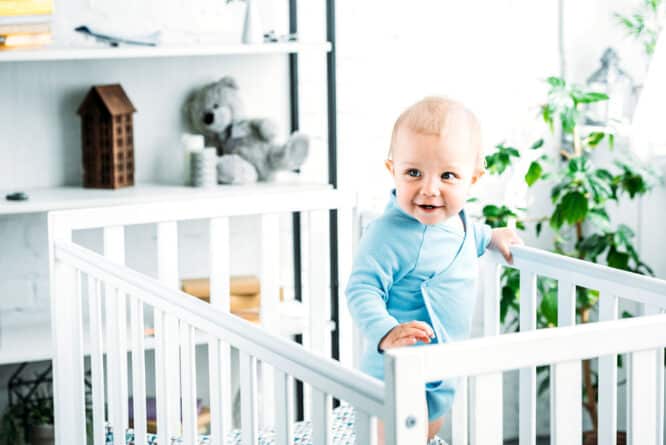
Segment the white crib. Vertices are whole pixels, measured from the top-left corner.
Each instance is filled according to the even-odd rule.
[[[514,266],[521,271],[521,329],[533,332],[499,335],[499,273],[504,261],[492,254],[484,265],[483,338],[452,344],[390,350],[386,355],[386,382],[377,381],[353,369],[360,342],[351,323],[343,295],[339,296],[340,361],[330,359],[330,317],[327,243],[329,210],[338,210],[338,286],[343,290],[352,261],[354,197],[334,189],[301,187],[295,190],[259,189],[249,195],[229,193],[217,197],[183,201],[51,212],[49,217],[56,437],[57,445],[86,444],[86,409],[92,414],[93,444],[124,444],[129,428],[128,399],[133,398],[133,444],[146,444],[146,349],[155,349],[155,386],[158,444],[226,444],[232,428],[231,349],[239,352],[242,444],[293,444],[293,378],[306,383],[306,416],[311,423],[311,444],[339,444],[332,430],[332,397],[353,408],[355,444],[375,444],[376,418],[385,422],[387,444],[424,444],[427,421],[423,387],[426,382],[454,376],[462,377],[452,416],[452,444],[502,444],[502,371],[520,369],[520,445],[536,443],[536,366],[551,364],[551,443],[560,445],[582,443],[581,359],[599,357],[599,444],[615,444],[617,397],[617,354],[629,354],[627,437],[635,445],[664,443],[663,348],[666,344],[666,315],[659,314],[666,305],[666,282],[571,259],[525,247],[514,249]],[[280,261],[278,214],[300,211],[310,221],[305,239],[307,276],[303,302],[307,315],[303,347],[278,335],[280,321],[276,266]],[[229,314],[229,220],[236,215],[257,215],[261,220],[261,328]],[[177,221],[208,220],[211,304],[198,301],[178,291]],[[156,280],[125,267],[124,227],[139,224],[156,224],[158,276]],[[559,281],[559,328],[536,331],[536,275],[552,277]],[[211,431],[203,440],[197,433],[197,394],[195,343],[207,343]],[[600,290],[600,322],[575,327],[575,285]],[[72,232],[91,228],[103,228],[104,256],[72,243]],[[642,303],[644,316],[617,321],[620,297]],[[92,404],[86,408],[84,360],[89,363]],[[260,437],[259,427],[273,426],[271,443]],[[146,322],[154,327],[154,336],[145,336]],[[264,415],[258,418],[259,403]]]

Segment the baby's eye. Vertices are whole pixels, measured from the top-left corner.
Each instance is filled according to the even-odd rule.
[[[420,177],[421,175],[420,171],[416,169],[408,169],[407,172],[406,172],[408,176],[413,177]]]
[[[215,109],[219,108],[219,105],[218,104],[214,104],[213,107],[213,109]]]
[[[449,171],[442,173],[441,178],[444,180],[450,180],[458,178],[456,177],[458,176],[454,173]]]

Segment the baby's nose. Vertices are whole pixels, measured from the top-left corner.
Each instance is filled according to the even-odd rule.
[[[424,181],[422,186],[421,193],[426,196],[435,196],[439,195],[439,181],[437,177],[433,179]]]

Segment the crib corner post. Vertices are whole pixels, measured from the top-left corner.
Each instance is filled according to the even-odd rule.
[[[71,241],[71,231],[49,215],[49,286],[51,319],[53,392],[55,443],[61,445],[76,443],[86,443],[84,390],[83,389],[83,348],[81,336],[81,317],[80,296],[78,292],[77,273],[74,267],[56,259],[55,250],[55,241]]]
[[[400,348],[386,351],[384,360],[385,380],[385,410],[384,415],[385,445],[411,444],[425,443],[427,438],[428,426],[427,408],[425,394],[424,358],[420,348]]]

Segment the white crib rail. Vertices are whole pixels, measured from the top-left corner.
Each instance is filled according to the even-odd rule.
[[[73,231],[102,227],[104,236],[104,256],[121,265],[125,257],[124,227],[142,224],[155,224],[157,244],[157,276],[161,282],[174,289],[179,286],[177,221],[201,219],[209,221],[210,305],[229,312],[230,244],[230,218],[252,214],[260,219],[260,230],[257,236],[260,245],[261,325],[274,333],[281,327],[278,321],[279,226],[277,215],[300,211],[307,219],[303,233],[306,245],[303,268],[309,274],[304,283],[303,308],[307,318],[302,326],[304,341],[316,354],[329,356],[330,312],[321,309],[329,306],[329,277],[323,272],[329,270],[328,257],[323,247],[328,245],[327,225],[330,210],[338,210],[339,274],[331,279],[343,286],[350,267],[352,222],[355,195],[319,185],[290,185],[265,187],[259,183],[255,189],[247,188],[240,193],[231,188],[219,192],[216,196],[190,200],[59,211],[49,213],[49,238],[54,349],[56,416],[61,419],[59,431],[66,431],[64,437],[81,437],[81,426],[62,426],[77,421],[65,413],[71,413],[69,394],[83,389],[70,387],[66,378],[72,368],[78,376],[79,360],[84,349],[78,329],[71,333],[72,323],[81,323],[82,318],[71,312],[75,308],[65,295],[80,284],[80,273],[73,273],[54,258],[55,240],[70,241]],[[108,420],[112,420],[117,430],[127,428],[127,398],[129,383],[133,389],[135,414],[145,413],[145,406],[136,406],[145,396],[145,375],[127,375],[127,355],[121,352],[132,346],[132,363],[145,368],[139,352],[145,349],[142,338],[127,338],[123,325],[132,330],[142,330],[144,303],[140,296],[130,294],[99,279],[88,280],[90,300],[90,322],[93,327],[101,320],[107,332],[91,330],[89,349],[104,351],[104,358],[90,363],[93,381],[109,379],[115,387],[106,393],[93,389],[93,398],[108,410]],[[157,309],[153,311],[146,307],[146,317],[153,317],[156,329],[153,345],[157,361],[176,365],[155,368],[155,391],[160,401],[157,406],[160,442],[165,443],[181,429],[180,406],[182,395],[173,390],[180,385],[196,386],[196,379],[186,361],[194,361],[194,351],[188,349],[194,325],[183,325],[176,315]],[[231,392],[231,346],[217,338],[211,338],[208,347],[209,379],[220,383],[218,390],[210,393],[211,429],[213,438],[220,438],[230,431],[233,396]],[[262,401],[268,405],[257,425],[277,425],[273,416],[284,416],[290,403],[279,398],[291,390],[283,385],[284,373],[254,358],[243,365],[261,368]],[[352,356],[348,347],[351,322],[343,296],[339,295],[339,326],[342,363],[351,366]],[[95,422],[95,436],[100,439],[104,434],[104,421]],[[320,406],[315,393],[306,402],[306,415],[311,406]],[[105,366],[104,359],[118,361],[119,367]],[[120,311],[131,308],[127,319]],[[58,443],[76,443],[60,438]],[[323,412],[317,411],[311,415],[321,417]],[[135,427],[144,428],[141,419]],[[191,403],[194,396],[182,403]]]
[[[617,320],[619,299],[640,303],[644,309],[637,315],[658,314],[666,307],[666,282],[661,280],[559,255],[528,247],[512,248],[514,262],[510,267],[496,251],[485,254],[482,270],[483,280],[483,336],[494,336],[500,334],[499,305],[501,297],[500,274],[502,266],[520,269],[520,332],[530,332],[536,329],[537,298],[536,283],[537,277],[548,277],[558,280],[558,328],[576,325],[576,286],[600,290],[599,321]],[[453,444],[480,444],[501,443],[503,424],[502,401],[502,372],[480,375],[469,381],[469,409],[472,414],[468,421],[465,409],[454,406],[453,421]],[[551,440],[557,444],[581,443],[582,433],[581,369],[579,361],[551,365]],[[617,426],[617,354],[599,357],[598,427],[600,444],[615,445]],[[519,435],[521,444],[536,444],[536,364],[519,368]],[[664,415],[663,408],[663,349],[658,349],[655,368],[657,431],[658,444],[662,444]],[[631,438],[636,411],[628,405],[628,431]],[[467,393],[462,387],[455,404],[467,405]],[[629,372],[628,397],[632,397],[633,376]],[[469,420],[469,440],[463,429]],[[575,349],[578,343],[572,340],[570,347]]]
[[[77,275],[87,275],[91,289],[91,311],[99,315],[99,282],[114,291],[105,298],[107,303],[123,295],[127,296],[131,312],[132,328],[131,351],[141,356],[140,343],[143,337],[139,307],[148,307],[162,322],[156,324],[156,343],[165,347],[163,334],[168,318],[177,328],[172,337],[176,349],[174,358],[165,354],[157,360],[157,368],[182,367],[181,380],[171,388],[177,401],[182,400],[182,412],[176,403],[174,419],[158,418],[157,425],[160,443],[171,443],[172,438],[181,437],[186,444],[195,444],[196,381],[192,374],[194,349],[193,338],[195,329],[240,350],[243,443],[257,443],[256,382],[253,370],[257,360],[275,367],[278,391],[277,406],[285,403],[285,375],[307,382],[313,389],[313,399],[319,404],[321,416],[313,416],[313,435],[319,443],[331,443],[326,427],[329,423],[330,397],[336,397],[353,405],[369,423],[360,429],[370,432],[370,417],[383,414],[384,392],[382,383],[358,371],[344,367],[338,362],[311,352],[288,340],[269,334],[264,330],[214,307],[186,296],[181,292],[67,241],[54,241],[53,254],[59,272],[54,283],[58,288],[59,304],[69,310],[80,306],[84,295],[75,288],[64,288],[67,279]],[[58,375],[58,386],[76,391],[73,397],[58,397],[60,410],[57,419],[58,438],[64,443],[85,443],[84,432],[80,427],[85,414],[82,390],[83,374],[83,351],[78,349],[78,357],[71,356],[71,363],[76,365],[66,374]],[[99,432],[100,422],[104,421],[102,391],[97,387],[93,406],[96,444],[105,444]],[[105,384],[100,374],[103,351],[98,347],[90,351],[93,365],[93,385]],[[81,314],[76,312],[69,317],[72,322],[68,338],[60,336],[62,341],[82,338]],[[131,365],[132,381],[139,381],[146,373],[140,360]],[[165,405],[174,401],[162,391],[157,393],[157,403],[167,414],[171,411]],[[125,424],[119,412],[119,404],[109,408],[109,418],[119,422],[121,431]],[[278,443],[289,444],[288,428],[279,432]],[[111,320],[107,320],[107,336],[119,336],[118,325],[108,329]],[[137,438],[145,435],[144,426],[135,423]],[[124,434],[114,434],[114,444],[124,444]],[[99,346],[100,330],[93,326],[91,333]],[[211,432],[212,443],[222,444],[222,438]],[[116,366],[110,362],[107,350],[107,372]],[[218,392],[218,386],[212,380],[210,392]],[[287,422],[291,424],[288,413],[278,410]],[[124,395],[109,394],[110,388],[106,387],[108,396],[121,399]]]
[[[483,377],[505,371],[552,364],[563,367],[564,372],[580,367],[580,360],[622,353],[630,353],[633,361],[632,380],[641,386],[633,392],[630,404],[634,411],[630,440],[632,444],[657,444],[659,414],[656,401],[657,387],[656,373],[658,354],[656,349],[666,347],[666,315],[662,314],[623,320],[593,323],[583,325],[509,334],[446,344],[430,345],[419,348],[404,348],[387,351],[386,370],[387,403],[391,401],[396,423],[387,428],[387,438],[396,437],[396,441],[388,441],[387,444],[412,443],[422,432],[414,433],[412,418],[420,419],[425,402],[422,391],[415,391],[427,382],[460,376]],[[580,444],[582,437],[574,422],[580,422],[579,407],[568,406],[569,397],[557,402],[558,424],[571,426],[559,429],[556,444]],[[569,384],[562,393],[580,393],[580,386]],[[503,443],[500,435],[482,444]]]

